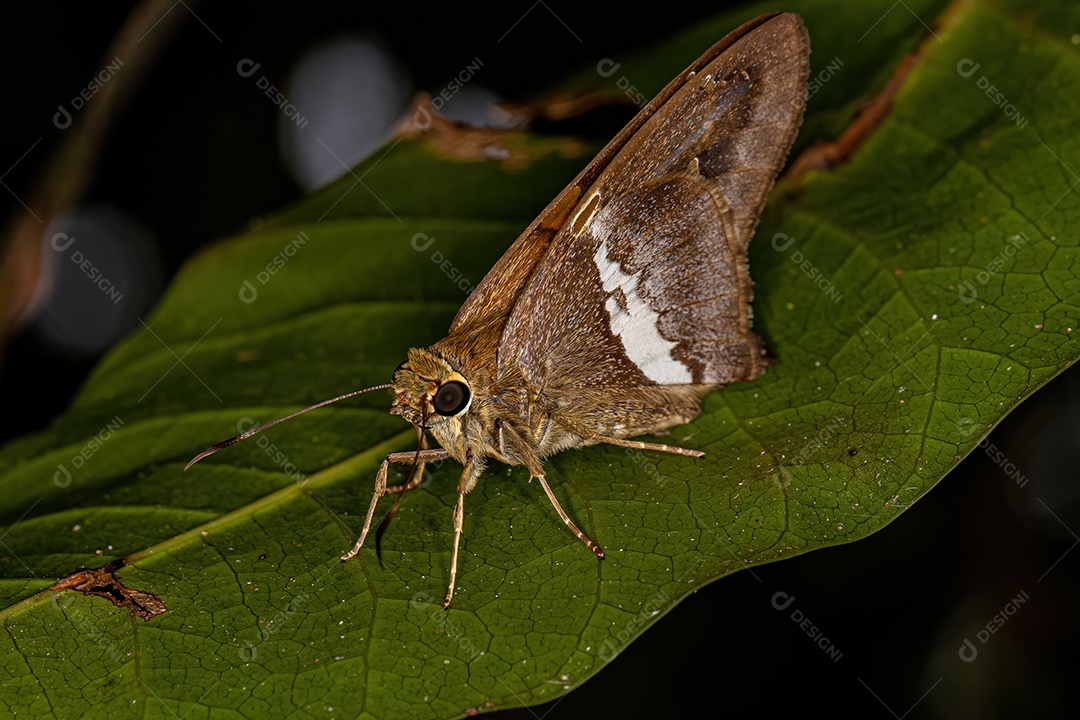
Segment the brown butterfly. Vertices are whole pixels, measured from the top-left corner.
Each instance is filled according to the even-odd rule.
[[[209,448],[188,464],[297,414],[373,389],[393,388],[392,410],[418,428],[419,450],[388,454],[377,472],[375,489],[359,539],[342,560],[356,556],[368,535],[378,500],[388,492],[403,492],[421,483],[426,464],[452,457],[463,465],[453,517],[454,539],[445,608],[454,595],[465,501],[490,461],[525,466],[542,487],[565,526],[602,560],[604,552],[569,519],[546,480],[542,458],[563,450],[600,443],[701,458],[699,451],[627,439],[663,431],[696,418],[704,395],[728,383],[760,377],[766,366],[762,344],[751,328],[751,282],[745,257],[758,217],[797,132],[807,100],[809,40],[800,17],[784,13],[756,17],[722,39],[663,89],[599,154],[514,243],[460,308],[445,338],[426,349],[411,349],[390,383],[328,400]],[[412,464],[410,479],[402,485],[387,487],[388,464]],[[428,448],[425,432],[432,434],[441,447]]]

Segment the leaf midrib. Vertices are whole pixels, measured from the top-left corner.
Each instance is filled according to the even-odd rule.
[[[322,487],[338,480],[368,463],[378,461],[390,452],[403,446],[415,436],[415,431],[409,430],[397,434],[339,463],[308,476],[304,482],[290,484],[166,540],[125,556],[125,566],[130,566],[160,556],[165,556],[194,540],[200,539],[216,530],[227,528],[259,512],[290,501],[311,489]],[[0,608],[0,623],[51,598],[54,593],[49,590],[44,590],[5,608]]]

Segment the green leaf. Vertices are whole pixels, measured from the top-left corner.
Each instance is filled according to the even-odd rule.
[[[589,158],[565,142],[522,135],[507,140],[518,163],[455,161],[423,139],[401,141],[341,180],[250,234],[224,241],[186,265],[151,320],[100,364],[68,413],[46,432],[10,444],[0,454],[2,707],[32,716],[286,716],[455,717],[474,707],[507,707],[550,700],[583,681],[695,588],[740,569],[863,537],[881,528],[933,487],[1014,406],[1076,359],[1080,261],[1074,225],[1080,149],[1073,127],[1080,95],[1080,62],[1064,29],[1078,26],[1080,10],[1067,3],[971,2],[932,23],[941,1],[904,4],[799,2],[814,43],[815,78],[837,57],[842,61],[812,99],[805,137],[826,137],[883,83],[901,54],[926,39],[887,117],[845,166],[782,183],[751,247],[757,328],[780,360],[763,378],[713,394],[699,420],[672,431],[671,441],[708,452],[704,461],[592,447],[548,459],[548,477],[566,510],[608,553],[602,566],[559,522],[544,495],[519,468],[490,470],[467,500],[464,548],[453,609],[438,607],[447,582],[456,467],[449,462],[407,497],[384,540],[383,568],[369,551],[345,565],[336,560],[358,533],[381,456],[416,443],[410,427],[388,413],[384,391],[321,410],[226,450],[184,473],[184,462],[208,444],[327,396],[386,381],[408,348],[438,340],[461,301],[523,227]],[[55,578],[123,558],[117,579],[127,587],[160,595],[169,611],[144,622],[99,597],[48,591]],[[646,56],[665,72],[638,85],[656,86],[738,21],[729,15],[696,32],[701,42],[676,41]]]

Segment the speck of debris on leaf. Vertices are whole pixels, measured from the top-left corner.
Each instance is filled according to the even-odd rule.
[[[126,561],[122,558],[95,569],[82,568],[68,576],[59,580],[50,590],[72,590],[88,595],[103,597],[118,607],[126,607],[132,616],[139,617],[146,621],[167,611],[167,607],[157,595],[128,588],[116,577],[115,572],[125,565]]]

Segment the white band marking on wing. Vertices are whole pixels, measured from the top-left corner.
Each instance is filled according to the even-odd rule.
[[[672,351],[677,344],[662,337],[658,329],[659,316],[637,292],[639,277],[623,272],[618,262],[609,257],[605,238],[594,255],[594,261],[599,270],[604,291],[608,294],[605,305],[609,315],[611,332],[620,338],[629,359],[650,379],[660,384],[684,384],[693,382],[692,374],[685,365],[673,358]],[[617,289],[622,291],[626,303],[625,311],[613,294]]]

